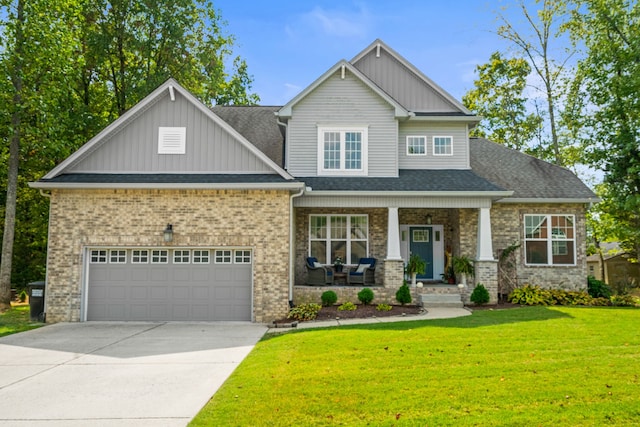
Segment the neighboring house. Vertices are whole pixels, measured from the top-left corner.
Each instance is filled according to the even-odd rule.
[[[481,120],[379,39],[349,61],[339,61],[283,107],[206,107],[174,80],[169,80],[32,186],[51,193],[46,300],[47,321],[122,320],[250,320],[264,323],[287,315],[290,301],[319,300],[320,292],[332,286],[306,286],[305,258],[311,256],[328,265],[338,256],[353,266],[362,257],[377,258],[374,293],[377,301],[391,302],[404,277],[404,264],[410,253],[419,253],[428,263],[422,282],[438,282],[445,271],[445,252],[475,259],[475,275],[471,284],[484,283],[494,302],[498,296],[498,253],[518,241],[515,272],[518,281],[573,289],[584,288],[587,272],[585,243],[585,210],[597,197],[570,171],[482,139],[469,137],[469,131]],[[343,299],[356,300],[357,287],[335,286]],[[415,298],[424,289],[413,288]]]
[[[596,253],[587,257],[588,274],[610,285],[629,284],[633,283],[640,284],[640,264],[628,261],[633,257],[628,253],[623,251],[617,242],[606,242],[601,244],[602,256]]]

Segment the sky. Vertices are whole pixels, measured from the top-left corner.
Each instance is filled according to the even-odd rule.
[[[382,40],[458,100],[473,87],[475,66],[487,62],[493,51],[506,51],[508,44],[495,33],[499,25],[498,12],[517,25],[525,22],[516,0],[403,0],[282,0],[278,1],[248,0],[214,0],[214,6],[227,23],[226,32],[236,38],[234,53],[247,61],[249,73],[254,77],[252,91],[260,96],[260,105],[283,105],[341,59],[350,60],[377,38]],[[536,5],[534,0],[526,0],[526,3]]]

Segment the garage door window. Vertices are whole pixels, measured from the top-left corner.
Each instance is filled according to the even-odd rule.
[[[149,261],[149,251],[147,250],[133,250],[132,253],[132,263],[135,264],[147,264]]]
[[[90,262],[94,264],[106,264],[107,262],[107,250],[91,250]]]
[[[167,264],[168,262],[168,250],[152,250],[151,259],[151,263],[154,264]]]
[[[190,251],[188,250],[174,250],[174,255],[173,260],[174,264],[189,264],[190,262]]]
[[[231,250],[216,250],[215,253],[215,263],[218,264],[231,264],[232,260],[231,256],[232,252]]]
[[[236,250],[235,253],[235,263],[238,264],[250,264],[251,262],[251,251],[249,250]]]
[[[126,250],[110,250],[109,263],[114,264],[125,264],[127,261]]]
[[[210,254],[209,250],[193,250],[193,255],[192,262],[195,264],[209,264],[210,262]]]

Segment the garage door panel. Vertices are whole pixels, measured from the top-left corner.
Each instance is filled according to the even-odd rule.
[[[117,264],[103,263],[89,265],[87,320],[191,321],[251,320],[252,272],[252,264],[216,264],[212,258],[210,263],[173,264],[172,249],[162,248],[169,251],[169,259],[167,264],[132,264],[131,250],[127,250],[127,263]],[[207,249],[213,254],[213,249]]]

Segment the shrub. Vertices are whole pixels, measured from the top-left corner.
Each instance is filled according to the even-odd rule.
[[[630,295],[615,295],[611,297],[611,304],[614,306],[628,306],[632,307],[636,306],[636,301],[634,297]]]
[[[607,306],[611,305],[611,300],[608,298],[601,297],[597,298],[592,298],[591,305],[594,306]]]
[[[358,307],[354,304],[350,302],[346,302],[341,305],[338,308],[339,311],[355,311],[357,308]]]
[[[376,306],[376,310],[381,311],[390,311],[392,310],[392,306],[388,304],[381,303]]]
[[[547,290],[542,289],[537,286],[527,284],[520,288],[513,289],[507,300],[515,304],[528,305],[552,305],[554,302],[551,292]]]
[[[299,321],[314,320],[321,308],[321,306],[317,304],[313,303],[307,304],[301,304],[292,308],[289,312],[287,318],[291,318]]]
[[[321,295],[322,305],[326,307],[331,306],[336,303],[338,298],[336,293],[335,292],[330,290],[331,291],[326,291]]]
[[[357,295],[359,301],[363,303],[365,305],[367,305],[372,302],[374,298],[374,294],[372,290],[369,288],[363,288]]]
[[[482,283],[478,283],[475,287],[470,297],[471,301],[478,305],[482,305],[487,303],[490,301],[490,297],[489,293]]]
[[[602,281],[596,279],[592,276],[588,276],[587,285],[588,283],[588,293],[594,298],[599,298],[601,297],[606,298],[610,298],[612,293],[611,289],[607,284]]]
[[[411,292],[408,286],[407,285],[406,281],[403,281],[403,285],[400,287],[396,293],[396,300],[402,304],[400,305],[404,305],[412,302]]]

